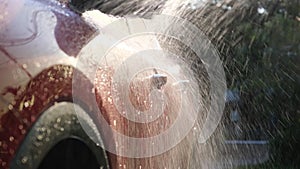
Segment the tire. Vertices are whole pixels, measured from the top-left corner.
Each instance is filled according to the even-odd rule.
[[[46,169],[50,168],[61,169],[75,169],[79,168],[100,169],[109,169],[109,164],[107,154],[101,147],[102,142],[96,144],[85,132],[81,126],[81,123],[87,123],[90,130],[95,136],[101,136],[91,122],[92,120],[84,110],[79,106],[69,102],[61,102],[55,104],[42,113],[41,115],[33,125],[20,145],[16,154],[10,165],[10,169]]]

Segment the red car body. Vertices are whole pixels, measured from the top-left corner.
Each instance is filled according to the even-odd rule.
[[[1,117],[0,126],[0,168],[9,168],[11,162],[27,134],[33,125],[45,110],[59,102],[65,101],[73,102],[73,98],[78,98],[82,101],[82,106],[90,110],[95,109],[90,104],[90,99],[88,95],[74,96],[73,90],[86,90],[81,93],[87,93],[96,92],[96,98],[98,106],[106,120],[117,131],[130,136],[141,138],[155,135],[161,130],[168,127],[161,119],[145,126],[128,121],[119,115],[118,111],[111,102],[106,100],[111,96],[107,92],[111,87],[111,81],[113,69],[107,68],[99,68],[96,76],[101,77],[106,76],[97,80],[87,78],[80,68],[76,67],[76,63],[79,55],[83,48],[101,32],[98,27],[86,21],[81,15],[74,12],[67,7],[53,0],[46,1],[40,0],[1,0],[0,7],[0,75],[1,79],[0,88],[1,95],[0,106],[0,113]],[[144,158],[129,158],[120,156],[107,152],[111,168],[186,168],[187,164],[186,159],[190,158],[191,144],[185,140],[172,149],[163,154],[157,156]],[[147,94],[147,84],[140,83],[142,90],[138,87],[133,90],[132,101],[134,102],[136,97],[143,97],[143,92]],[[104,142],[105,145],[116,146],[109,134],[105,133]],[[166,91],[170,98],[177,102],[173,97],[174,93],[171,88],[166,87]],[[76,88],[74,88],[74,71],[79,78],[76,82]],[[168,107],[165,113],[169,114],[174,107]],[[136,101],[136,106],[148,107]],[[135,95],[133,91],[141,91]],[[165,126],[159,129],[155,126]]]

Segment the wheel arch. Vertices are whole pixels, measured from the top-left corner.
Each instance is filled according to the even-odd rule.
[[[43,114],[57,104],[62,102],[73,103],[74,96],[72,90],[86,90],[86,96],[84,95],[80,96],[80,101],[76,100],[77,105],[79,103],[83,110],[91,116],[94,108],[89,105],[89,101],[88,92],[92,92],[93,85],[87,77],[73,66],[67,65],[54,65],[42,71],[28,82],[23,92],[16,96],[14,101],[13,108],[4,114],[0,119],[1,128],[0,129],[0,164],[4,169],[8,169],[14,157],[18,151],[20,146],[34,125]],[[80,75],[80,80],[75,82],[78,89],[73,89],[72,85],[73,81],[73,74],[76,70],[76,76]]]

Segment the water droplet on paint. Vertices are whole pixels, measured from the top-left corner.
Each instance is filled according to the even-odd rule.
[[[26,164],[28,162],[28,158],[29,157],[25,156],[21,159],[21,163],[24,164]]]

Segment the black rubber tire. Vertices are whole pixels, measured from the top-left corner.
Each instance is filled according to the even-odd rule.
[[[109,169],[109,164],[107,155],[105,151],[101,148],[100,144],[104,145],[103,142],[98,140],[97,144],[86,134],[81,125],[81,123],[85,123],[85,130],[86,126],[91,129],[89,131],[96,135],[100,136],[95,126],[93,125],[92,120],[84,110],[79,106],[69,102],[61,102],[54,105],[41,114],[41,115],[36,122],[32,127],[21,144],[14,158],[11,163],[10,168],[13,169],[39,169],[40,165],[49,152],[57,145],[65,140],[75,139],[85,144],[94,155],[94,158],[96,158],[98,164],[97,168],[105,169]],[[87,166],[83,168],[92,168]],[[76,154],[79,155],[79,160],[81,154]],[[85,158],[82,158],[83,161]]]

